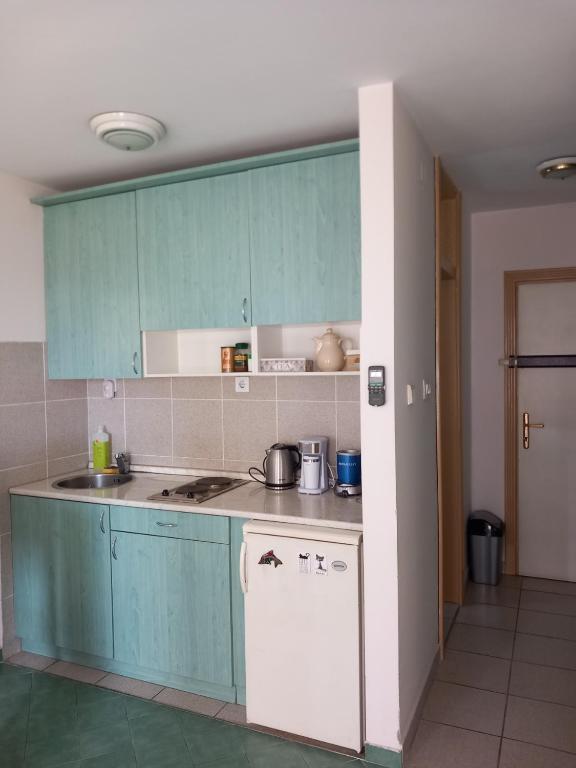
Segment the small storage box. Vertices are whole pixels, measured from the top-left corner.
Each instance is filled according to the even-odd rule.
[[[305,358],[264,358],[260,360],[260,372],[290,373],[309,372],[313,370],[313,361]]]

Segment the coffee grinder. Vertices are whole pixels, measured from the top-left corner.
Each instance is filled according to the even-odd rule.
[[[298,440],[298,449],[301,455],[301,474],[298,492],[305,494],[320,494],[328,490],[329,484],[327,454],[328,442],[328,438],[324,437],[314,437]]]
[[[337,452],[337,481],[334,488],[336,495],[345,497],[352,496],[359,496],[362,494],[361,477],[361,454],[359,450],[355,449],[345,449]]]

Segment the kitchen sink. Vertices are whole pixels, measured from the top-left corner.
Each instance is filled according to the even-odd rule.
[[[81,489],[92,489],[109,488],[125,484],[133,479],[132,475],[128,474],[101,474],[95,473],[76,476],[57,481],[53,484],[53,488]]]

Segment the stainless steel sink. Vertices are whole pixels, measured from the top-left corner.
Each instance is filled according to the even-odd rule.
[[[82,489],[94,489],[109,488],[122,485],[134,479],[131,474],[101,474],[95,473],[76,476],[57,481],[53,483],[53,488]]]

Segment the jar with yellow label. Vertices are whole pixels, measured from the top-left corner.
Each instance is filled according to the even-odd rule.
[[[249,370],[248,362],[250,345],[247,343],[237,343],[235,347],[234,360],[234,372],[239,373],[247,373]]]

